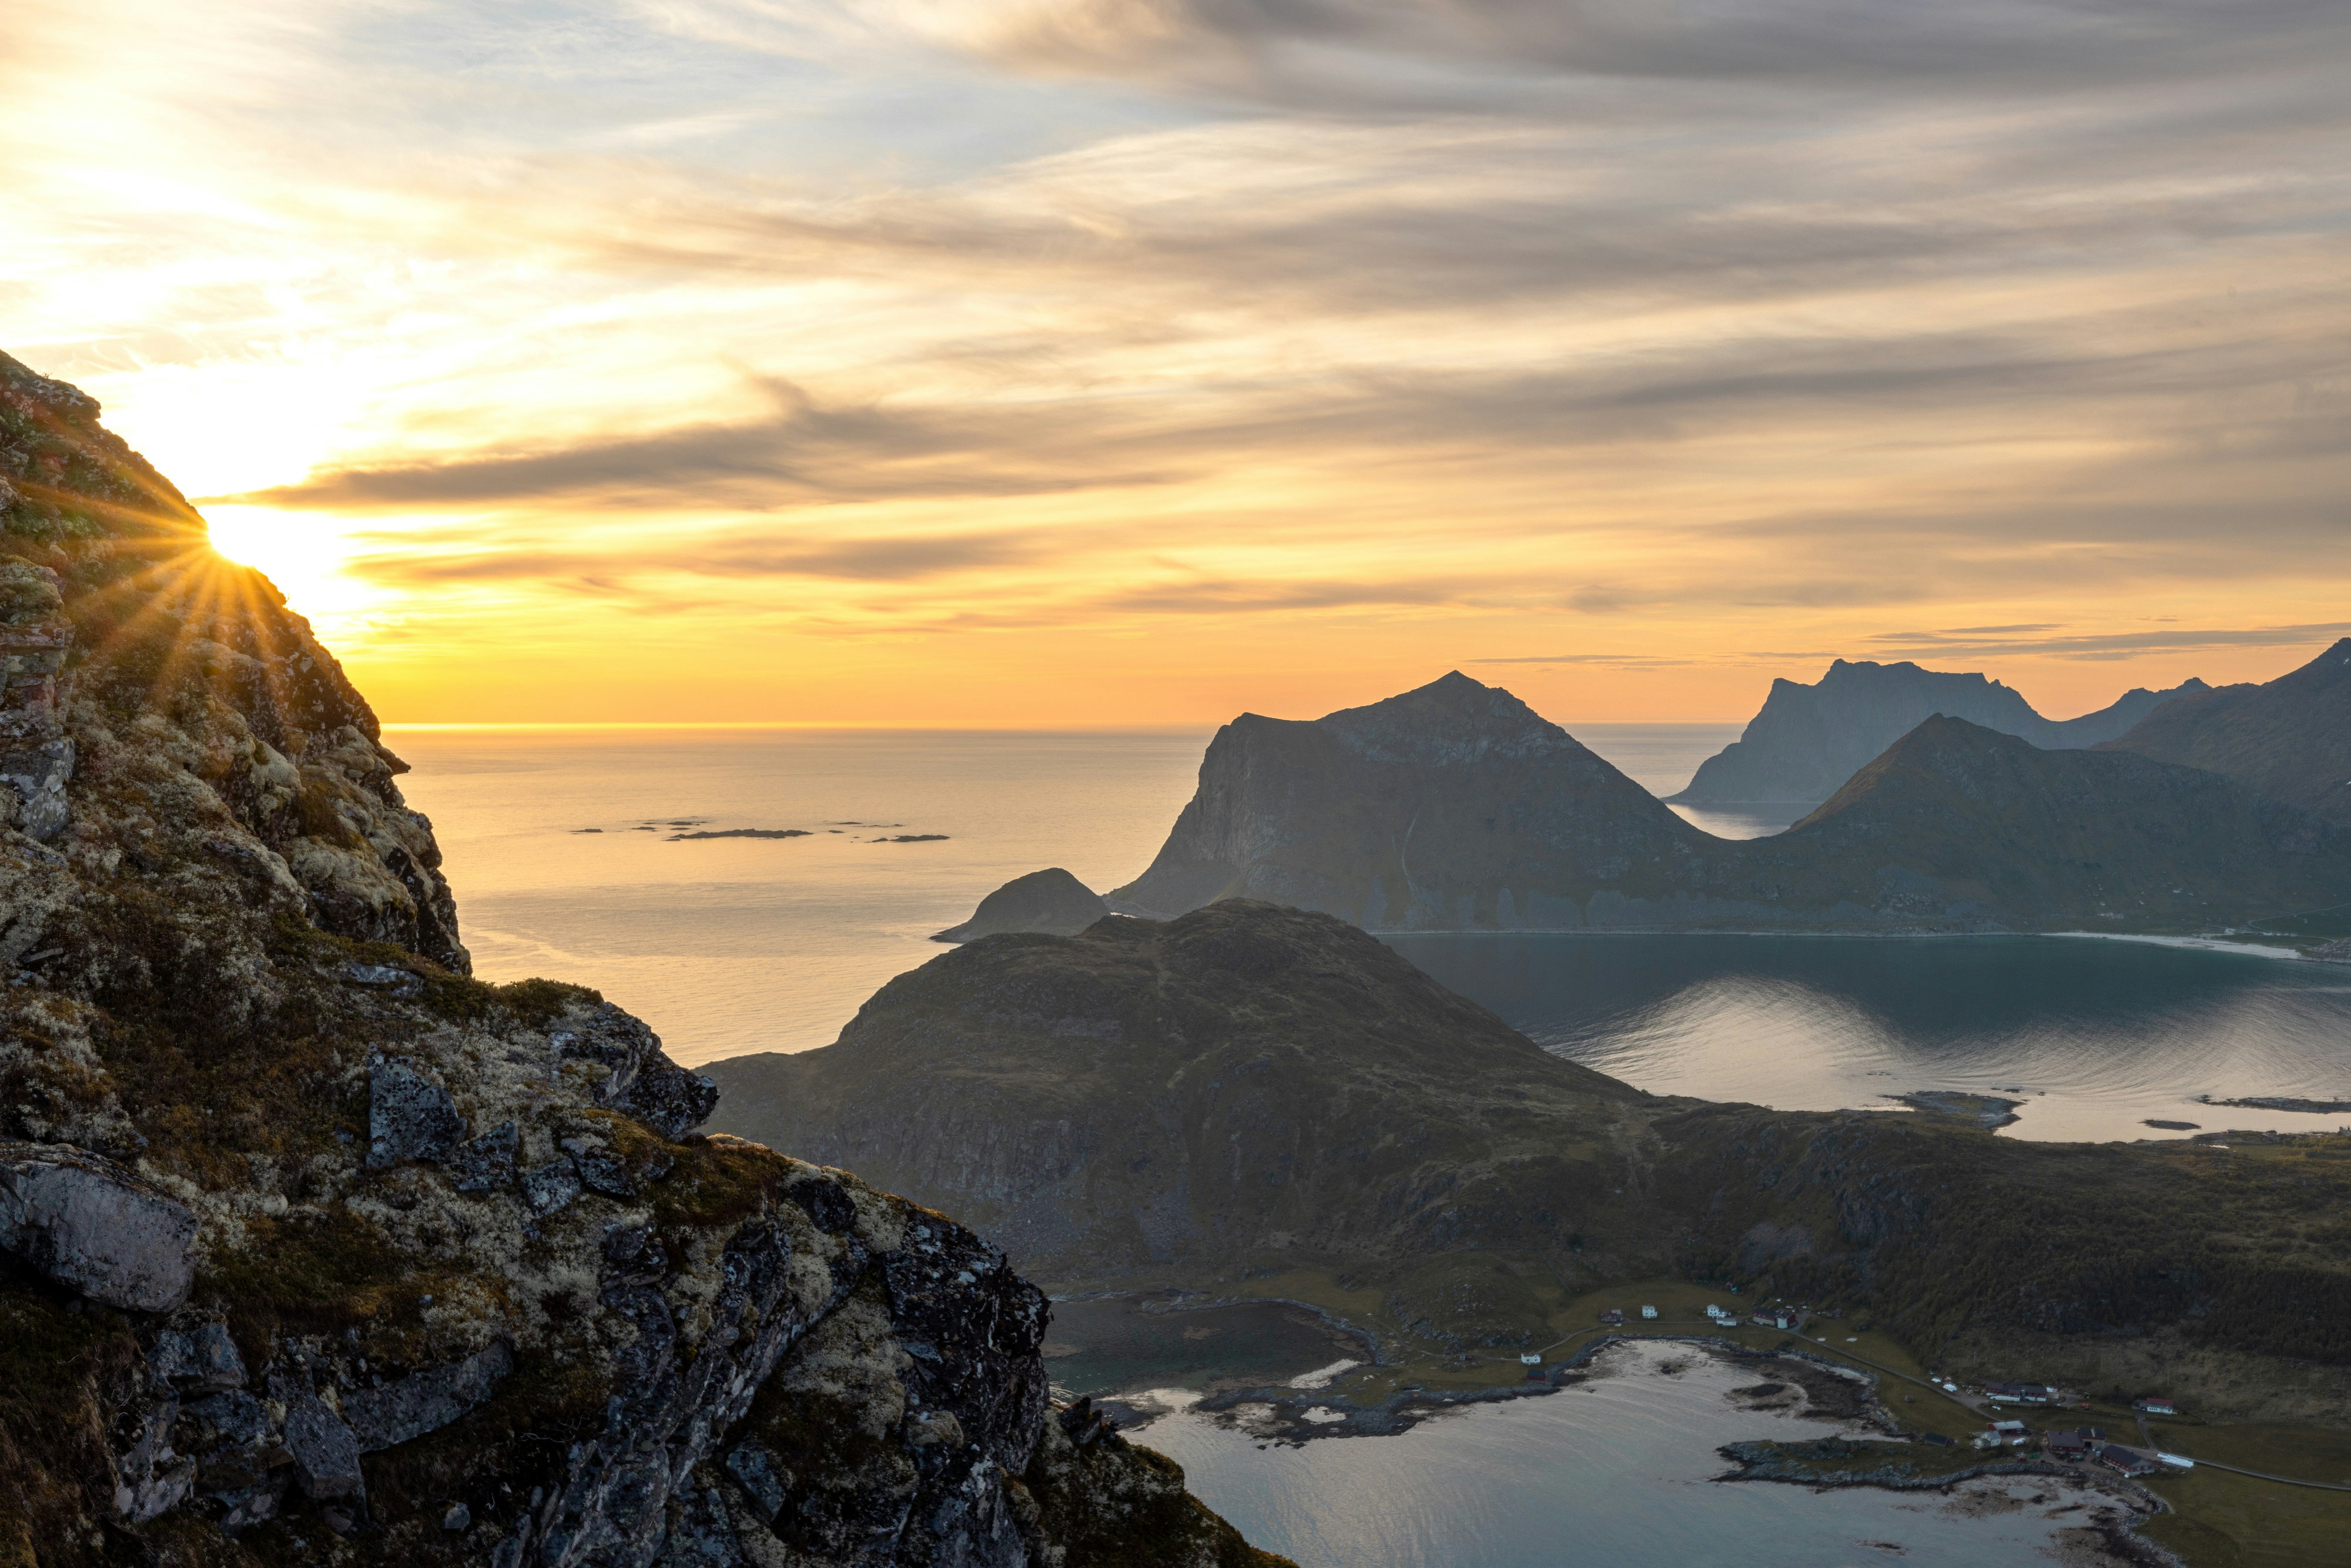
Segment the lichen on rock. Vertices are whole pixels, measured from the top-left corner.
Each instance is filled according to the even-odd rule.
[[[98,420],[96,402],[0,355],[0,1564],[482,1563],[511,1568],[1076,1563],[1031,1490],[1054,1427],[1038,1351],[1047,1304],[994,1250],[946,1218],[758,1145],[696,1134],[718,1092],[667,1058],[654,1031],[585,988],[538,979],[496,987],[474,979],[430,822],[406,806],[373,713],[267,580],[211,552],[199,515]],[[1168,1537],[1171,1563],[1278,1561],[1191,1552],[1204,1512]]]

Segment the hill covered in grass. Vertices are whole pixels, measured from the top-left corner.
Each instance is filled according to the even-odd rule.
[[[1547,1343],[1546,1301],[1660,1274],[1725,1281],[1865,1312],[1928,1358],[1995,1370],[2023,1351],[2053,1376],[2118,1344],[2169,1345],[2253,1406],[2291,1385],[2284,1362],[2351,1368],[2350,1138],[2218,1152],[2199,1144],[2078,1146],[2003,1141],[1959,1120],[1894,1113],[1805,1113],[1656,1097],[1547,1054],[1480,1008],[1449,994],[1371,937],[1326,915],[1234,900],[1162,923],[1112,917],[1076,937],[1004,936],[980,939],[890,983],[829,1048],[714,1063],[727,1130],[856,1166],[911,1197],[963,1212],[1029,1269],[1070,1289],[1162,1284],[1246,1294],[1248,1280],[1316,1271],[1384,1300],[1386,1315],[1437,1348]],[[2316,1385],[2351,1390],[2331,1369]]]
[[[2220,773],[2273,799],[2340,821],[2351,823],[2351,638],[2345,638],[2302,667],[2266,684],[2233,685],[2208,692],[2157,711],[2106,747]]]

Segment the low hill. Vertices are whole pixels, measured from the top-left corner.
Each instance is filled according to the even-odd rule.
[[[1813,805],[1826,800],[1859,768],[1918,724],[1938,714],[2019,737],[2042,749],[2079,749],[2116,738],[2173,697],[2209,690],[2199,680],[2161,693],[2136,688],[2105,708],[2063,722],[2044,718],[2017,692],[1978,673],[1935,672],[1908,662],[1887,664],[1836,660],[1817,684],[1778,679],[1740,739],[1701,765],[1687,788],[1668,800],[1695,806],[1770,803]]]
[[[1548,1246],[1560,1218],[1604,1186],[1604,1153],[1626,1106],[1647,1097],[1541,1051],[1486,1010],[1446,990],[1373,937],[1328,916],[1232,900],[1165,924],[1112,916],[1073,938],[1004,935],[973,943],[887,984],[825,1049],[737,1059],[709,1070],[728,1097],[730,1128],[912,1194],[938,1196],[1057,1278],[1095,1271],[1109,1259],[1205,1264],[1267,1250],[1354,1256],[1400,1249]]]
[[[1163,918],[1227,897],[1260,897],[1327,913],[1372,930],[1806,929],[1870,931],[2196,930],[2336,903],[2351,879],[2351,841],[2342,825],[2267,799],[2217,774],[2105,751],[2050,751],[1961,719],[1930,718],[1900,737],[1794,829],[1766,840],[1722,841],[1699,831],[1512,695],[1454,674],[1400,698],[1303,723],[1245,716],[1219,731],[1203,761],[1199,785],[1148,872],[1108,896],[1114,909]]]
[[[1004,932],[1033,932],[1072,936],[1111,912],[1107,902],[1086,887],[1064,868],[1050,868],[1013,879],[984,897],[970,920],[934,935],[935,942],[958,943]]]
[[[2304,666],[2266,684],[2231,685],[2165,705],[2107,747],[2221,773],[2269,796],[2342,821],[2351,822],[2351,638],[2345,638]]]
[[[2053,1374],[2126,1343],[2159,1348],[2177,1378],[2197,1366],[2242,1406],[2262,1389],[2347,1386],[2330,1368],[2351,1363],[2351,1277],[2332,1215],[2351,1195],[2351,1139],[2219,1153],[2197,1145],[2080,1146],[2011,1142],[1957,1121],[1901,1113],[1800,1113],[1651,1096],[1547,1054],[1363,934],[1328,917],[1233,900],[1164,923],[1110,918],[1074,938],[1003,935],[967,945],[883,988],[830,1048],[714,1063],[727,1130],[855,1165],[917,1201],[965,1212],[1022,1266],[1070,1289],[1159,1284],[1235,1294],[1251,1280],[1326,1270],[1420,1343],[1446,1346],[1549,1343],[1545,1301],[1667,1271],[1865,1309],[1928,1356],[1996,1361],[2025,1343]]]

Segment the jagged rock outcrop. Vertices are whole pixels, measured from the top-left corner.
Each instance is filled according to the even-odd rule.
[[[1808,929],[1872,931],[2196,930],[2335,904],[2351,880],[2351,842],[2338,823],[2269,799],[2216,774],[2103,751],[2048,750],[1961,720],[1932,717],[1899,737],[1813,813],[1780,836],[1731,842],[1700,832],[1511,695],[1455,674],[1405,696],[1306,724],[1244,717],[1219,732],[1203,762],[1199,788],[1145,875],[1109,896],[1128,913],[1166,916],[1225,897],[1259,897],[1328,912],[1372,930]]]
[[[2221,773],[2263,794],[2340,821],[2351,822],[2351,638],[2345,638],[2297,670],[2265,684],[2230,685],[2158,709],[2106,747]]]
[[[1048,1306],[991,1249],[948,1219],[764,1147],[697,1134],[717,1091],[672,1062],[649,1028],[586,989],[539,979],[494,987],[472,979],[429,822],[405,808],[368,706],[264,579],[213,555],[188,505],[97,423],[91,401],[0,358],[0,617],[9,642],[0,821],[0,1564],[65,1568],[318,1563],[604,1568],[1096,1563],[1038,1500],[1065,1472],[1037,1349]],[[1244,1568],[1274,1563],[1197,1507],[1155,1533],[1146,1561]],[[801,1530],[802,1514],[860,1520],[847,1535]],[[764,1469],[727,1462],[756,1437],[777,1458]],[[1139,1486],[1167,1477],[1138,1458]]]
[[[1049,868],[1013,879],[983,898],[970,920],[934,935],[935,942],[958,943],[1005,932],[1036,932],[1055,935],[1073,935],[1112,912],[1106,900],[1086,887],[1063,868]]]
[[[2113,739],[2173,698],[2210,690],[2199,679],[2160,693],[2137,687],[2105,708],[2064,722],[2044,718],[2017,692],[1978,673],[1929,672],[1908,661],[1888,664],[1837,660],[1815,685],[1775,679],[1764,704],[1738,740],[1701,765],[1688,786],[1667,800],[1691,805],[1782,804],[1811,808],[1827,800],[1854,773],[1920,723],[1936,716],[1953,717],[2022,739],[2041,749],[2078,749]]]

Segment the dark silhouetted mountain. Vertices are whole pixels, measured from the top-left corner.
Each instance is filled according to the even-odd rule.
[[[1109,896],[1123,912],[1165,917],[1226,897],[1259,897],[1332,914],[1371,930],[1520,929],[2182,930],[2244,921],[2332,901],[2351,878],[2351,839],[2341,825],[2279,803],[2218,775],[2109,752],[2050,751],[1961,719],[1931,718],[1901,737],[1805,821],[1775,838],[1731,842],[1702,833],[1511,695],[1456,674],[1404,696],[1307,723],[1245,716],[1219,731],[1204,759],[1198,789],[1146,874]]]
[[[984,897],[970,920],[934,935],[933,941],[958,943],[1004,932],[1030,932],[1072,936],[1111,912],[1108,904],[1063,868],[1050,868],[1017,877]]]
[[[2292,673],[2265,684],[2231,685],[2167,705],[2148,716],[2108,747],[2220,772],[2270,796],[2343,821],[2351,821],[2351,638],[2346,638]]]
[[[1583,925],[1587,904],[1604,891],[1633,897],[1665,896],[1684,884],[1710,839],[1683,821],[1638,785],[1510,694],[1454,673],[1416,691],[1309,722],[1243,715],[1219,730],[1205,754],[1197,790],[1144,875],[1109,894],[1115,907],[1148,915],[1175,915],[1226,896],[1249,896],[1333,913],[1369,929]]]
[[[2043,749],[2084,748],[2115,738],[2174,696],[2210,689],[2195,679],[2165,693],[2136,688],[2105,709],[2065,721],[2045,719],[2011,688],[1978,674],[1932,672],[1908,662],[1887,664],[1837,660],[1815,685],[1776,679],[1762,707],[1738,740],[1701,765],[1688,786],[1669,800],[1700,806],[1771,802],[1816,804],[1828,799],[1859,768],[1920,722],[1939,714],[2020,737]]]
[[[1230,900],[1165,924],[1113,917],[1072,938],[1015,935],[981,939],[893,980],[862,1007],[835,1044],[814,1051],[742,1058],[715,1067],[735,1131],[872,1173],[869,1179],[909,1195],[943,1194],[1038,1269],[1088,1272],[1102,1260],[1155,1258],[1203,1263],[1290,1244],[1330,1254],[1543,1243],[1565,1207],[1588,1202],[1605,1181],[1597,1149],[1573,1155],[1557,1146],[1568,1128],[1604,1144],[1623,1106],[1646,1098],[1606,1077],[1544,1052],[1485,1009],[1447,991],[1376,940],[1328,916]]]

